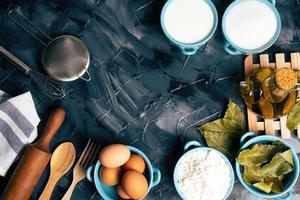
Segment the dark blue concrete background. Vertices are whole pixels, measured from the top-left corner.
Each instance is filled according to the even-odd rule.
[[[56,106],[63,106],[67,111],[67,119],[51,144],[51,150],[64,141],[73,141],[78,153],[82,150],[89,137],[97,141],[102,145],[117,142],[133,145],[145,152],[154,165],[162,171],[162,179],[160,184],[151,190],[146,199],[179,199],[173,186],[172,179],[173,168],[176,161],[182,153],[182,148],[186,141],[193,139],[201,140],[201,135],[194,129],[199,125],[217,118],[221,116],[230,98],[243,106],[242,101],[238,94],[237,84],[243,77],[243,62],[244,56],[232,56],[223,51],[223,39],[220,26],[211,41],[195,55],[188,59],[180,53],[178,49],[170,44],[162,32],[159,21],[160,11],[165,1],[159,0],[28,0],[22,1],[2,0],[0,4],[0,44],[8,49],[30,66],[39,71],[44,72],[41,66],[41,55],[43,46],[20,28],[8,18],[7,14],[10,9],[16,8],[52,37],[67,34],[75,35],[82,39],[87,46],[91,54],[91,64],[89,68],[92,78],[89,83],[82,80],[65,83],[65,87],[68,93],[65,99],[54,101],[45,96],[37,86],[27,77],[4,60],[0,58],[0,89],[13,95],[17,95],[27,91],[31,91],[39,114],[42,120],[39,129],[43,129],[47,117]],[[300,50],[300,0],[277,0],[279,10],[282,20],[282,32],[279,39],[274,46],[266,52],[271,54],[277,52],[291,52]],[[124,93],[130,96],[133,101],[133,107],[128,105],[122,94],[115,94],[125,109],[127,118],[117,112],[110,112],[112,118],[121,121],[125,128],[122,132],[114,131],[109,125],[112,121],[102,121],[103,112],[113,107],[103,87],[100,75],[100,70],[103,65],[107,66],[109,73],[124,85]],[[77,185],[72,199],[101,199],[92,184],[85,180]],[[60,180],[53,194],[52,199],[60,199],[66,190],[72,179],[71,171]],[[248,194],[240,185],[236,184],[236,189],[229,199],[256,199]],[[49,173],[48,169],[44,173],[31,199],[37,199],[46,183]],[[225,8],[233,1],[215,0],[220,22]],[[3,190],[14,167],[12,167],[7,177],[0,179],[0,192]],[[300,185],[295,191],[300,193]]]

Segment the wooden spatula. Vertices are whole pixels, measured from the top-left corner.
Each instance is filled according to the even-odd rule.
[[[48,182],[43,191],[39,199],[40,200],[49,200],[51,196],[53,190],[56,184],[61,177],[69,171],[73,164],[75,159],[76,153],[75,149],[72,143],[68,142],[67,142],[60,144],[55,150],[51,158],[50,165],[50,174]]]

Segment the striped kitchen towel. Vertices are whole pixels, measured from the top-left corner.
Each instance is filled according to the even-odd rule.
[[[22,149],[25,145],[32,142],[37,136],[37,126],[40,121],[40,119],[36,111],[34,103],[30,91],[15,97],[11,97],[6,93],[0,90],[0,176],[4,176]]]

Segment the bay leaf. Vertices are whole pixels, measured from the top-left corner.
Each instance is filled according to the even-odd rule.
[[[230,119],[240,123],[240,126],[242,130],[246,129],[246,123],[245,116],[241,108],[231,100],[230,99],[224,118],[226,119]]]
[[[282,179],[281,181],[279,177],[274,178],[276,177],[266,177],[265,179],[264,177],[264,182],[271,183],[272,183],[272,187],[271,191],[275,193],[279,193],[283,192],[284,189],[283,188]]]
[[[287,151],[275,155],[272,159],[270,163],[264,165],[261,169],[261,173],[265,176],[277,177],[288,174],[289,173],[294,169],[293,167],[292,154],[291,150],[287,150]]]
[[[234,133],[240,133],[242,130],[240,128],[239,122],[237,122],[233,120],[222,118],[224,119],[218,119],[211,122],[207,123],[203,125],[199,128],[201,131],[208,130],[215,132],[217,132],[221,133],[225,131],[225,132]]]
[[[252,166],[260,166],[261,164],[269,162],[273,157],[277,153],[281,151],[283,147],[279,145],[273,144],[255,144],[251,149],[247,149],[240,152],[237,159],[238,161],[241,165]]]
[[[295,72],[297,73],[298,79],[298,83],[300,80],[300,70],[295,70]]]
[[[293,160],[293,156],[292,151],[290,148],[289,150],[287,150],[284,152],[279,154],[279,156],[283,157],[283,158],[293,166],[294,166]]]
[[[202,132],[208,146],[216,149],[220,151],[226,155],[230,160],[234,160],[238,150],[240,137],[242,136],[243,132],[244,131],[240,130],[240,126],[238,122],[232,120],[226,119],[218,119],[214,121],[206,124],[200,127],[199,130]]]
[[[297,96],[296,91],[291,91],[287,98],[286,97],[285,101],[283,101],[284,104],[282,110],[282,115],[286,115],[292,110],[295,105],[297,100]]]
[[[273,73],[273,70],[269,68],[260,68],[256,70],[257,72],[256,71],[256,76],[255,78],[259,80],[261,82],[262,82],[267,78]]]
[[[205,124],[198,128],[198,129],[203,135],[208,146],[216,149],[220,151],[225,154],[225,155],[229,160],[234,161],[238,151],[239,147],[239,141],[241,137],[246,130],[246,124],[245,117],[242,111],[239,106],[230,100],[224,118],[215,120],[211,122]]]
[[[285,146],[285,144],[283,142],[279,141],[272,142],[273,145],[277,145],[279,148],[281,152],[284,148]]]
[[[287,119],[287,125],[288,129],[292,131],[293,130],[295,129],[300,122],[300,102],[297,102],[289,113]]]
[[[270,183],[263,182],[259,182],[252,185],[257,188],[258,188],[258,189],[267,193],[270,193],[271,192],[273,183],[272,182]]]
[[[281,176],[280,176],[277,178],[281,181],[283,181],[284,177],[283,175]]]
[[[264,179],[262,175],[261,174],[260,170],[260,166],[244,166],[243,175],[243,180],[248,184],[253,184],[255,183],[264,181]]]

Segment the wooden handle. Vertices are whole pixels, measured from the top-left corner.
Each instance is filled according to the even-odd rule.
[[[3,200],[27,200],[31,197],[32,193],[36,186],[38,182],[50,159],[51,155],[48,148],[50,142],[64,120],[65,115],[65,111],[60,108],[56,108],[50,116],[48,120],[47,124],[42,136],[39,141],[35,144],[29,146],[26,150],[24,154],[19,162],[17,167],[13,174],[0,199]]]
[[[0,199],[3,200],[29,200],[41,176],[49,161],[52,155],[46,152],[42,151],[30,145],[26,150],[11,178],[6,187]]]
[[[49,179],[40,197],[39,196],[39,200],[50,200],[53,190],[56,184],[61,177],[60,176],[56,176],[56,174],[52,175],[50,175]]]
[[[73,175],[73,179],[72,182],[67,191],[63,197],[62,200],[70,200],[75,187],[80,180],[81,179],[76,179]]]
[[[35,145],[38,148],[43,151],[48,152],[49,152],[49,145],[53,137],[58,130],[62,124],[65,118],[65,110],[61,108],[56,108],[49,117],[45,128],[43,133],[41,137]]]

